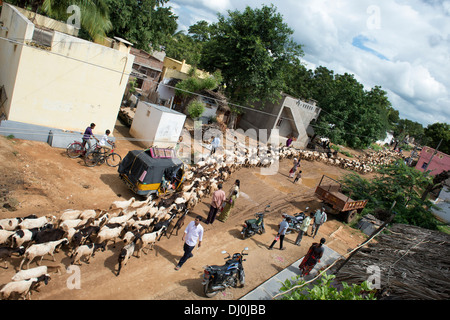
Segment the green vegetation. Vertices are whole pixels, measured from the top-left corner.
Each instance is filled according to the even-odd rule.
[[[344,192],[348,194],[352,191],[352,197],[359,199],[367,199],[369,200],[362,214],[372,214],[382,220],[386,220],[388,217],[384,215],[389,211],[395,201],[395,207],[392,209],[395,214],[394,223],[400,223],[413,225],[433,230],[437,230],[438,222],[431,211],[433,204],[430,200],[422,200],[423,195],[427,189],[427,187],[433,183],[433,178],[428,173],[424,173],[406,165],[403,161],[398,161],[393,164],[381,167],[378,171],[379,175],[370,181],[361,177],[360,175],[353,173],[344,176],[341,180],[344,187]]]
[[[334,275],[327,275],[325,272],[320,278],[308,286],[302,286],[305,282],[300,276],[294,277],[292,280],[288,279],[284,281],[280,291],[283,292],[290,290],[289,292],[282,296],[281,300],[376,300],[375,295],[375,291],[371,290],[369,283],[366,281],[359,285],[352,284],[351,286],[344,282],[340,283],[341,289],[336,288],[336,284],[332,284],[335,277]],[[299,288],[291,289],[295,286],[299,286]]]
[[[193,119],[195,119],[201,116],[205,109],[205,105],[201,102],[197,100],[194,100],[189,104],[187,109],[189,116]]]

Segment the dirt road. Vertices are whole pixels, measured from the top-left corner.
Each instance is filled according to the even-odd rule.
[[[194,252],[194,257],[188,260],[180,271],[175,271],[174,267],[183,253],[181,235],[163,238],[148,255],[142,255],[139,259],[133,256],[117,278],[117,260],[122,244],[110,245],[105,252],[98,252],[89,264],[83,264],[80,268],[80,288],[71,288],[73,273],[66,271],[71,261],[65,249],[56,255],[56,262],[51,261],[51,257],[44,258],[43,265],[61,265],[63,269],[62,275],[53,275],[51,282],[32,296],[32,300],[47,300],[112,299],[127,300],[131,299],[190,300],[208,299],[202,294],[201,277],[204,264],[223,264],[222,249],[232,253],[240,251],[245,247],[250,248],[246,263],[246,288],[227,290],[213,298],[221,300],[237,299],[303,256],[313,241],[312,237],[304,237],[301,247],[293,245],[296,234],[287,235],[285,242],[286,250],[267,250],[275,235],[283,212],[292,214],[307,207],[316,208],[320,205],[314,195],[314,189],[323,174],[337,178],[348,171],[318,162],[302,162],[303,178],[302,184],[294,184],[287,174],[291,165],[291,160],[285,160],[280,163],[279,173],[271,176],[261,175],[259,169],[243,169],[236,171],[224,185],[224,190],[228,190],[236,178],[241,180],[241,194],[228,220],[224,223],[217,221],[212,225],[205,226],[203,246]],[[21,216],[53,214],[58,215],[66,209],[107,209],[114,200],[126,200],[133,196],[120,179],[116,169],[105,165],[93,168],[86,167],[81,160],[67,158],[65,150],[52,148],[45,143],[0,138],[0,208],[0,218]],[[317,238],[325,237],[330,248],[342,254],[355,247],[365,239],[363,234],[344,225],[332,215],[320,230]],[[270,203],[271,211],[265,219],[267,233],[244,240],[239,236],[243,220],[253,217],[254,213],[263,210]],[[142,149],[126,139],[128,130],[118,122],[113,134],[117,139],[117,152],[125,156],[129,150]],[[9,282],[19,265],[22,258],[11,258],[8,270],[0,269],[0,285]],[[187,223],[199,215],[206,219],[210,201],[209,197],[204,199],[188,214]]]

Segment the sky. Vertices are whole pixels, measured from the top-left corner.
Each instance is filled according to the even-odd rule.
[[[242,11],[248,6],[254,9],[273,4],[283,17],[285,23],[294,31],[293,40],[302,45],[305,54],[301,59],[310,70],[322,65],[338,74],[351,73],[367,90],[380,85],[387,93],[392,106],[399,111],[400,118],[419,122],[425,127],[436,122],[450,123],[450,0],[282,0],[171,0],[167,3],[178,17],[179,30],[186,30],[201,19],[212,23],[217,21],[217,12],[227,16],[228,9]]]

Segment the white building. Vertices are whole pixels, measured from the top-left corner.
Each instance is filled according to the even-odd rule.
[[[135,138],[138,139],[139,144],[146,148],[151,146],[165,148],[175,147],[181,134],[186,119],[186,115],[166,107],[142,101],[139,101],[130,130],[130,134]]]

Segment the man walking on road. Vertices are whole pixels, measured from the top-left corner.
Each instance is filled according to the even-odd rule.
[[[272,251],[273,247],[278,240],[280,240],[280,250],[285,250],[285,247],[283,247],[283,241],[287,230],[289,226],[289,221],[290,223],[291,219],[290,217],[285,218],[280,224],[279,230],[275,239],[272,243],[268,249]]]
[[[197,216],[195,220],[190,222],[186,228],[182,238],[183,242],[184,240],[184,244],[183,251],[184,249],[184,254],[175,268],[175,270],[179,270],[186,261],[193,256],[192,252],[198,240],[198,248],[200,248],[202,241],[204,229],[200,224],[201,217]]]
[[[325,209],[323,206],[321,210],[319,209],[317,210],[314,216],[314,221],[311,234],[313,238],[315,237],[318,231],[319,227],[327,221],[327,214],[325,213]]]
[[[300,227],[297,237],[295,241],[295,245],[300,245],[301,239],[302,241],[303,234],[307,234],[307,231],[309,227],[311,221],[313,217],[313,213],[311,213],[310,216],[306,216],[303,221]]]
[[[212,201],[210,205],[210,209],[206,222],[206,224],[212,224],[215,220],[217,214],[226,198],[226,194],[225,193],[222,189],[222,184],[218,184],[218,188],[219,189],[214,192],[212,197]]]

